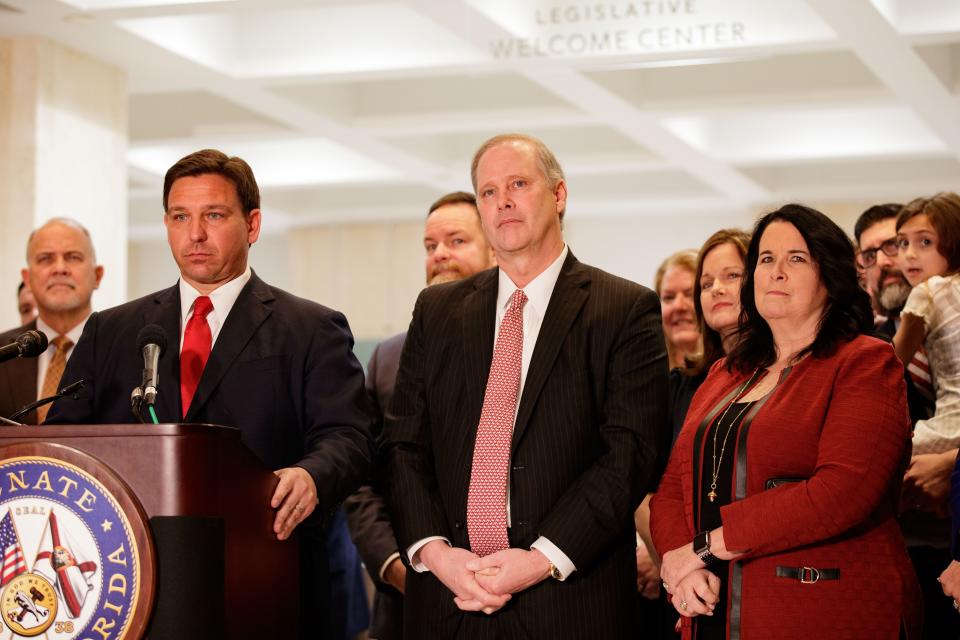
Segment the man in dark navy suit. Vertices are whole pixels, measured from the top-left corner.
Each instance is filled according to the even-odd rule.
[[[242,440],[280,479],[270,503],[276,511],[274,530],[279,540],[287,539],[297,528],[301,557],[301,615],[311,623],[302,625],[303,633],[324,637],[330,621],[328,572],[323,527],[341,500],[357,488],[369,469],[371,449],[362,369],[352,353],[353,337],[344,315],[266,284],[248,266],[248,252],[259,236],[261,217],[259,191],[250,167],[241,159],[206,149],[181,158],[165,175],[163,201],[168,241],[182,277],[173,287],[91,316],[64,375],[64,384],[83,378],[91,388],[83,400],[56,402],[47,421],[62,423],[130,423],[130,390],[140,380],[143,362],[136,340],[141,328],[151,323],[161,326],[169,344],[159,363],[160,392],[155,406],[160,422],[212,423],[239,427]]]

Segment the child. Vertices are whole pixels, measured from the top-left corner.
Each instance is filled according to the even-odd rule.
[[[913,288],[901,313],[901,324],[894,338],[895,353],[907,364],[922,342],[926,348],[936,395],[936,407],[934,417],[916,422],[913,440],[913,454],[938,453],[960,446],[960,273],[960,196],[945,191],[930,198],[918,198],[904,207],[897,218],[898,260],[902,272]]]

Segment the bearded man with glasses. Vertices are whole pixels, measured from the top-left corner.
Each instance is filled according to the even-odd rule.
[[[912,562],[920,579],[924,608],[924,638],[943,637],[957,637],[960,632],[960,619],[950,606],[950,600],[942,598],[936,578],[937,564],[950,561],[950,523],[946,511],[949,500],[950,477],[958,451],[953,449],[945,452],[914,455],[904,477],[900,523]],[[903,206],[898,204],[881,204],[868,208],[857,220],[854,231],[858,250],[857,262],[875,309],[880,315],[876,328],[877,332],[891,340],[899,325],[900,314],[911,289],[899,266],[895,219]],[[925,352],[919,349],[906,371],[908,403],[912,422],[932,416],[934,407],[934,394]]]

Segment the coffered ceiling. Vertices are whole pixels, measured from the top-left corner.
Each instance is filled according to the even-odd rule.
[[[158,229],[161,175],[174,160],[195,149],[214,146],[249,160],[263,188],[264,206],[275,229],[337,222],[420,218],[431,200],[447,190],[469,188],[470,155],[487,136],[508,131],[532,132],[554,149],[569,176],[570,211],[579,217],[673,215],[749,209],[789,200],[899,200],[960,187],[960,3],[955,0],[347,0],[0,0],[0,35],[40,34],[128,71],[130,222],[134,234]]]

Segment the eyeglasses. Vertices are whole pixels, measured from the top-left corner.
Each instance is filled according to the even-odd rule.
[[[858,266],[863,269],[870,268],[876,264],[878,251],[882,251],[887,257],[897,257],[899,250],[898,241],[895,237],[882,242],[879,247],[868,249],[861,251],[857,257]]]

